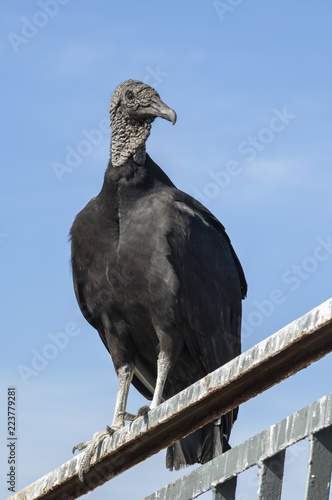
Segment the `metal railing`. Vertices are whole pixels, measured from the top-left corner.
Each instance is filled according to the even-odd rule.
[[[214,500],[235,500],[237,476],[242,472],[256,465],[259,470],[258,500],[280,500],[286,448],[305,438],[309,438],[310,444],[305,500],[328,500],[329,496],[332,462],[332,393],[290,416],[216,458],[155,493],[143,500],[191,500],[212,489]]]
[[[317,307],[309,312],[156,408],[112,435],[109,439],[105,440],[101,449],[93,459],[91,468],[84,478],[84,484],[79,481],[77,473],[83,454],[77,456],[11,497],[10,500],[61,499],[75,499],[85,494],[188,434],[276,384],[332,351],[332,298]],[[285,448],[299,440],[309,436],[311,447],[311,463],[308,473],[306,500],[323,500],[328,498],[328,487],[331,471],[331,395],[329,395],[199,468],[151,496],[146,498],[153,499],[190,499],[212,489],[215,500],[230,500],[235,499],[236,475],[257,463],[259,467],[259,499],[273,500],[280,498]]]

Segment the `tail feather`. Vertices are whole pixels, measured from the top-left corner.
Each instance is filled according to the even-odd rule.
[[[226,422],[224,417],[228,418],[228,414],[206,425],[202,428],[197,430],[168,447],[166,455],[166,467],[170,470],[178,470],[183,467],[197,463],[203,464],[231,448],[228,442],[229,432],[226,437],[224,432]]]

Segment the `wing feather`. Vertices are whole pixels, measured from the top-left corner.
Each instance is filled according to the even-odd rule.
[[[223,226],[203,207],[189,196],[186,195],[174,202],[172,232],[167,236],[171,250],[171,259],[180,283],[178,294],[179,304],[177,311],[179,322],[183,327],[182,333],[191,355],[200,357],[207,373],[214,370],[239,354],[241,349],[240,333],[241,317],[241,302],[246,286],[242,269]]]

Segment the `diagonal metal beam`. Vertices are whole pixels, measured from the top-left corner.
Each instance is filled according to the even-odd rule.
[[[166,447],[175,441],[253,397],[319,359],[332,350],[332,298],[325,302],[217,370],[178,394],[155,409],[114,434],[109,440],[105,440],[100,453],[94,459],[90,470],[86,475],[83,485],[78,479],[77,472],[82,455],[75,457],[26,488],[12,496],[11,500],[59,499],[64,500],[72,500],[86,493]]]

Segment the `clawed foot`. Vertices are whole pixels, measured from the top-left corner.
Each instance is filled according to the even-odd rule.
[[[133,421],[137,419],[139,417],[145,415],[150,411],[150,407],[147,405],[143,405],[143,406],[139,408],[136,415],[131,413],[125,412],[121,412],[120,415],[123,416],[124,420],[127,421]]]
[[[111,428],[113,427],[106,426],[106,431],[96,432],[93,436],[91,440],[81,443],[73,447],[72,451],[74,454],[76,450],[81,451],[85,449],[84,457],[80,465],[78,472],[78,477],[81,482],[83,482],[83,476],[89,471],[93,455],[97,452],[98,448],[101,449],[102,444],[106,438],[109,438],[117,429]]]
[[[138,411],[136,415],[126,412],[119,412],[120,423],[117,419],[116,424],[119,424],[119,427],[112,427],[106,426],[106,431],[97,432],[94,434],[91,440],[81,443],[73,447],[73,454],[76,450],[81,451],[85,449],[84,456],[79,468],[78,473],[78,477],[81,482],[83,482],[83,476],[89,471],[91,464],[92,457],[96,454],[97,451],[101,449],[102,444],[106,438],[108,438],[117,430],[123,426],[123,420],[129,421],[133,421],[137,419],[137,418],[146,414],[150,411],[150,407],[147,405],[143,405]]]

